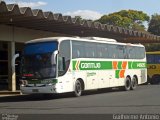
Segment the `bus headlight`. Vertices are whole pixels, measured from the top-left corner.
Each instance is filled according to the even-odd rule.
[[[26,86],[28,83],[28,81],[26,80],[20,80],[21,87],[22,86]]]
[[[50,83],[49,82],[48,86],[52,86],[54,84]]]

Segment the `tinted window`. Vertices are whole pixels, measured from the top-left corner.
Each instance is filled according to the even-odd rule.
[[[71,60],[70,59],[71,54],[70,51],[70,41],[68,40],[66,41],[64,41],[60,43],[59,53],[60,51],[59,56],[61,57],[65,57],[65,61]]]
[[[57,50],[58,46],[58,43],[56,42],[43,42],[41,43],[35,43],[27,44],[24,49],[24,54],[27,55],[40,54],[52,52],[56,50]]]
[[[106,49],[104,45],[102,48],[102,43],[100,47],[100,44],[96,43],[81,41],[83,42],[79,41],[72,41],[72,57],[75,58],[101,58],[105,56],[107,48]]]
[[[75,58],[85,58],[86,57],[85,54],[85,48],[84,44],[85,46],[84,42],[72,41],[72,57]]]
[[[114,45],[110,44],[109,47],[109,58],[113,58],[114,59],[118,58],[118,54],[117,45]]]
[[[73,58],[104,58],[121,59],[141,59],[145,58],[145,49],[142,47],[129,46],[119,45],[112,44],[98,43],[76,41],[72,41],[72,48]]]
[[[136,52],[133,46],[127,46],[127,55],[129,59],[135,59],[136,57]]]
[[[155,64],[160,63],[160,55],[152,54],[147,54],[147,63],[151,64]]]
[[[60,43],[59,53],[59,57],[62,57],[63,58],[65,63],[61,63],[59,62],[58,66],[59,70],[61,69],[59,68],[64,68],[64,70],[62,71],[59,71],[59,75],[61,75],[65,74],[69,67],[70,63],[71,55],[71,50],[70,52],[71,49],[70,44],[70,40],[66,40],[68,41],[64,41]]]
[[[125,53],[125,46],[120,45],[116,45],[118,46],[116,47],[118,52],[118,56],[117,54],[118,59],[124,59]]]
[[[155,55],[155,63],[160,63],[160,55]]]
[[[145,58],[145,49],[141,47],[137,47],[136,53],[137,57],[137,59],[141,59]]]
[[[108,58],[109,57],[109,53],[108,46],[107,44],[103,44],[99,43],[98,45],[97,43],[97,57],[100,58]]]
[[[128,46],[127,45],[127,50],[128,58],[131,59],[141,59],[145,58],[145,49],[142,47]]]
[[[97,47],[96,43],[85,42],[85,48],[86,52],[85,50],[86,56],[86,58],[96,58],[99,56],[97,54],[98,50],[97,52]]]
[[[154,59],[154,55],[148,54],[147,55],[147,63],[150,63],[151,64],[155,62]]]

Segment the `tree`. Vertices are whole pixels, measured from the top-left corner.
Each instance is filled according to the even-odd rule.
[[[160,15],[158,14],[154,14],[153,16],[152,14],[151,20],[149,22],[148,32],[149,32],[156,35],[160,35]],[[160,44],[155,43],[157,44],[152,43],[154,44],[148,44],[144,46],[146,46],[146,50],[149,51],[160,51]]]
[[[75,16],[76,19],[83,20],[81,16]]]
[[[156,35],[160,35],[160,15],[156,14],[154,14],[154,16],[153,14],[149,23],[148,32],[149,32]]]
[[[96,20],[99,22],[105,24],[117,26],[123,27],[128,29],[139,30],[144,31],[145,29],[145,25],[144,27],[143,22],[147,21],[148,23],[149,19],[149,16],[145,13],[141,12],[143,11],[129,10],[122,10],[118,12],[117,12],[102,16],[99,20]]]
[[[151,43],[153,44],[144,44],[147,52],[154,51],[160,51],[160,44],[156,43]]]

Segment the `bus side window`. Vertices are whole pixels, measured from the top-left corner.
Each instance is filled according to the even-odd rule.
[[[84,43],[79,41],[72,41],[72,58],[84,58],[85,56],[85,50]]]
[[[70,40],[65,40],[67,41],[62,41],[64,42],[60,43],[59,56],[58,61],[58,65],[59,71],[58,69],[59,74],[58,72],[59,76],[61,76],[66,73],[69,67],[71,57],[71,53],[70,48],[71,50],[70,44]]]
[[[155,63],[158,63],[159,65],[160,61],[160,55],[155,55],[154,60],[155,58]]]
[[[86,56],[86,58],[97,58],[98,56],[97,47],[96,43],[86,42],[85,44],[85,48],[86,52],[85,50]]]
[[[117,47],[117,52],[118,54],[117,55],[118,59],[124,59],[125,57],[125,47],[122,45],[117,45],[116,49]]]
[[[116,56],[115,53],[114,53],[112,58],[114,58],[115,60]]]
[[[116,58],[118,59],[118,52],[117,45],[111,44],[108,46],[109,56],[109,58],[117,59]]]
[[[129,46],[127,47],[128,57],[130,59],[132,59],[136,57],[136,52],[134,48],[135,47]]]
[[[58,57],[58,69],[60,72],[64,72],[66,68],[65,59],[65,57]]]

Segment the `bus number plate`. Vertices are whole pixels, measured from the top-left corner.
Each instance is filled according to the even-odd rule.
[[[39,92],[39,90],[37,89],[32,89],[32,92]]]

